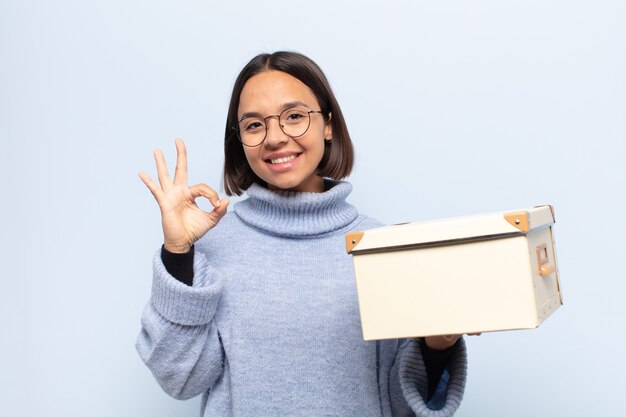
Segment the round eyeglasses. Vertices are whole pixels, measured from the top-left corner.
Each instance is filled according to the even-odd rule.
[[[311,114],[322,114],[322,111],[299,108],[289,108],[284,110],[278,115],[270,115],[263,118],[259,116],[247,116],[240,119],[235,129],[238,131],[238,136],[243,145],[250,147],[255,147],[260,145],[266,139],[268,128],[268,119],[273,118],[278,118],[280,128],[284,134],[294,139],[302,136],[307,132],[310,125],[310,120]]]

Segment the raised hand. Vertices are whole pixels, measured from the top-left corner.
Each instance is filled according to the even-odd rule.
[[[181,139],[176,139],[177,159],[174,180],[170,178],[163,153],[159,150],[153,151],[157,168],[159,184],[150,178],[147,173],[143,171],[139,173],[139,177],[150,190],[160,207],[164,237],[164,246],[166,250],[176,253],[183,253],[188,252],[196,241],[212,228],[216,226],[226,212],[229,201],[225,199],[220,199],[217,193],[205,184],[198,184],[187,187],[187,158],[185,145]],[[208,213],[197,206],[195,199],[201,196],[207,198],[214,208]]]

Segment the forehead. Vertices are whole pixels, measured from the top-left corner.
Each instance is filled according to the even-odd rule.
[[[251,77],[244,86],[240,95],[240,99],[238,111],[239,116],[245,112],[273,113],[280,112],[285,103],[296,102],[301,102],[313,109],[317,109],[319,106],[316,98],[311,89],[295,77],[280,71],[266,71]]]

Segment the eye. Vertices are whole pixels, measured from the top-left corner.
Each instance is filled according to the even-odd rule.
[[[304,120],[308,115],[309,114],[305,111],[301,110],[289,110],[283,115],[285,123],[290,124],[296,124]]]
[[[264,125],[262,121],[255,119],[251,120],[245,120],[241,122],[242,128],[242,130],[249,132],[253,132],[258,131],[264,128]]]

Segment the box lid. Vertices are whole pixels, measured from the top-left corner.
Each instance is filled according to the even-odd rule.
[[[351,232],[346,235],[346,247],[348,253],[371,252],[385,250],[395,250],[420,246],[434,246],[464,243],[474,241],[504,238],[523,235],[535,230],[551,226],[555,220],[552,206],[544,205],[526,209],[452,218],[429,221],[413,222],[367,230],[366,232]]]

